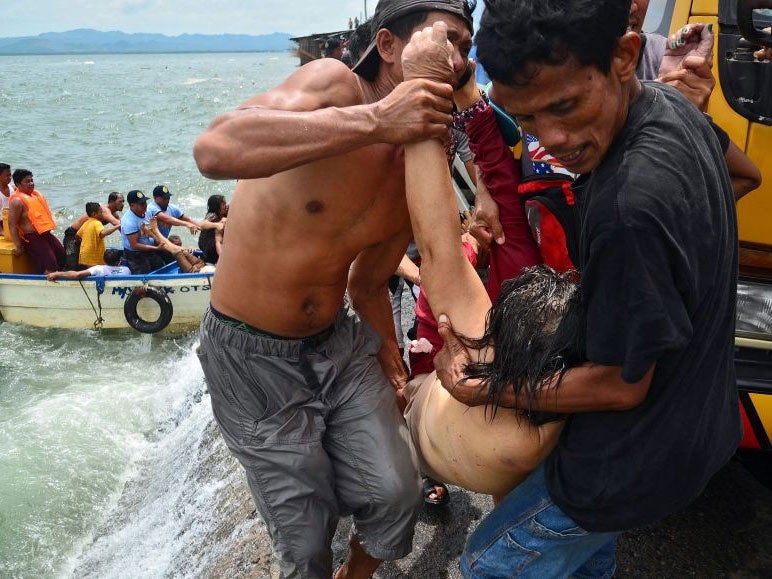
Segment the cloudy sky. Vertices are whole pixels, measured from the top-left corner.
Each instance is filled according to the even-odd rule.
[[[44,32],[59,32],[79,28],[92,28],[100,30],[120,30],[126,32],[156,32],[172,35],[187,33],[217,34],[221,33],[260,34],[275,32],[286,32],[298,35],[346,29],[349,17],[364,16],[365,0],[256,0],[249,2],[242,0],[4,0],[2,4],[3,24],[0,36],[32,36]],[[366,0],[368,12],[371,16],[377,0]]]

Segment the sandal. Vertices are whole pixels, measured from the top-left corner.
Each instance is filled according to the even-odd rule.
[[[448,504],[450,500],[449,492],[445,484],[428,477],[423,477],[423,484],[424,502],[426,506],[436,507],[443,506]]]

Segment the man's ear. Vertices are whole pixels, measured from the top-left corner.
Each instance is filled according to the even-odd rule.
[[[635,76],[636,69],[638,65],[641,46],[641,39],[639,34],[635,32],[629,31],[620,38],[612,56],[612,61],[611,66],[612,70],[622,82],[626,82]]]
[[[393,64],[395,62],[397,50],[396,52],[395,43],[399,40],[392,32],[386,29],[380,29],[376,35],[376,47],[379,52],[381,59],[385,62]]]

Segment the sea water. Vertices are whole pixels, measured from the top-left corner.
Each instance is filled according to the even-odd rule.
[[[202,373],[194,352],[196,334],[168,338],[142,336],[135,333],[47,330],[0,323],[0,577],[98,576],[162,576],[210,573],[201,547],[212,526],[206,507],[216,503],[221,489],[239,475],[231,459],[201,442],[213,432],[211,412]],[[209,181],[199,175],[191,155],[193,142],[217,114],[230,110],[251,96],[278,84],[296,68],[298,60],[288,53],[257,54],[211,54],[0,57],[0,162],[30,169],[56,215],[59,233],[93,201],[105,202],[109,192],[139,189],[149,193],[156,184],[167,184],[173,194],[172,201],[193,217],[203,217],[209,194],[229,195],[234,183]],[[176,228],[187,244],[196,242],[186,231]],[[117,233],[107,243],[120,246]]]

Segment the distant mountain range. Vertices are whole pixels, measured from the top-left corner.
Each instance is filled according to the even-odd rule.
[[[29,37],[0,38],[0,55],[43,54],[94,54],[117,53],[169,53],[192,52],[247,52],[280,51],[288,50],[294,46],[290,39],[291,35],[284,33],[274,33],[266,35],[242,35],[226,34],[218,35],[184,34],[177,36],[168,36],[161,34],[142,33],[130,34],[118,31],[103,32],[91,29],[79,29],[60,33],[51,32]]]

